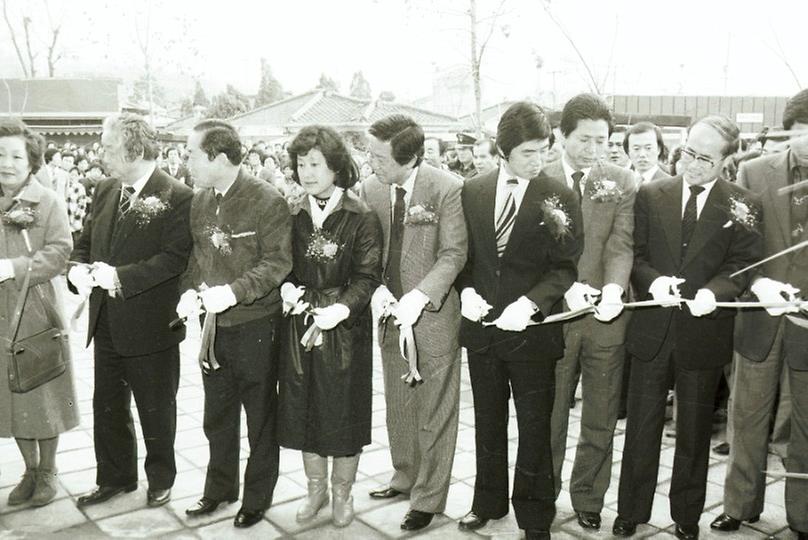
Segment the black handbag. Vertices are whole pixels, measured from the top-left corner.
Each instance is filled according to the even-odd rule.
[[[60,319],[54,308],[45,298],[38,285],[32,287],[36,292],[44,308],[50,327],[27,337],[17,338],[23,311],[27,298],[30,283],[31,263],[29,263],[22,289],[19,294],[11,323],[8,375],[10,391],[14,393],[25,393],[61,375],[66,369],[66,362],[63,355],[62,342],[63,331],[60,323]]]

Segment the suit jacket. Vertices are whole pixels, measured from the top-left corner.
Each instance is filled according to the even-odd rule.
[[[467,255],[467,233],[461,199],[462,182],[453,175],[423,163],[419,166],[408,207],[425,204],[437,214],[437,223],[423,224],[405,224],[402,245],[401,283],[404,293],[416,288],[428,296],[430,300],[414,329],[418,350],[438,357],[457,349],[460,314],[459,296],[453,285],[458,274],[465,264]],[[361,194],[363,199],[378,216],[381,221],[384,237],[383,268],[388,264],[392,208],[390,186],[382,182],[373,174],[362,183]]]
[[[166,163],[161,167],[164,172],[168,175],[185,184],[190,187],[194,186],[190,173],[186,166],[182,164],[179,165],[177,171],[175,175],[171,175],[169,165]]]
[[[530,181],[517,214],[507,247],[501,258],[497,254],[494,225],[498,169],[466,181],[463,188],[463,205],[469,231],[469,254],[468,261],[458,280],[459,290],[471,286],[493,307],[485,320],[494,321],[508,305],[523,295],[534,302],[545,316],[560,310],[563,294],[577,278],[577,263],[583,248],[582,217],[577,199],[570,189],[542,173]],[[509,347],[508,358],[512,360],[556,359],[563,356],[564,345],[561,324],[531,326],[522,332],[506,332],[491,326],[487,327],[464,318],[461,324],[460,344],[475,352],[484,353],[496,343]],[[542,204],[548,197],[558,196],[572,220],[571,233],[557,241],[543,222]]]
[[[681,255],[682,191],[683,177],[678,177],[647,183],[640,187],[635,203],[634,260],[632,280],[639,299],[651,299],[649,287],[658,276],[675,276],[686,279],[680,287],[683,299],[692,299],[699,288],[711,289],[718,301],[733,301],[747,286],[750,277],[745,273],[732,279],[730,274],[758,260],[762,252],[762,237],[758,231],[748,229],[734,222],[730,226],[730,197],[740,197],[756,205],[755,197],[743,188],[719,179],[709,194],[690,241],[685,257]],[[628,327],[627,344],[629,352],[642,361],[650,361],[657,355],[666,339],[675,339],[678,365],[690,369],[706,369],[720,366],[731,361],[735,310],[722,308],[705,317],[693,317],[686,306],[680,308],[648,308],[634,314]]]
[[[178,284],[179,276],[185,270],[191,248],[191,237],[189,227],[189,215],[193,191],[182,183],[173,179],[157,167],[139,194],[140,200],[154,194],[167,203],[167,210],[145,222],[134,208],[127,213],[116,227],[121,190],[121,180],[110,179],[100,183],[96,189],[91,214],[87,219],[82,233],[71,256],[72,260],[83,263],[104,262],[116,268],[122,295],[111,299],[105,290],[95,287],[90,297],[88,345],[94,335],[101,307],[106,302],[111,336],[116,352],[123,356],[137,356],[159,352],[177,344],[184,339],[184,329],[169,330],[169,324],[176,316],[175,310],[180,294]]]
[[[609,163],[603,163],[603,177],[615,182],[621,193],[620,197],[601,201],[593,199],[593,179],[586,178],[581,206],[583,218],[584,242],[583,252],[578,263],[578,280],[600,290],[607,283],[616,283],[628,294],[633,258],[634,204],[636,193],[635,173]],[[593,339],[603,347],[623,344],[628,318],[627,312],[608,323],[598,323],[587,326],[588,331],[594,332]],[[566,179],[561,160],[557,160],[546,167],[543,173],[566,186]],[[587,315],[584,319],[594,319],[594,315]]]
[[[793,238],[791,230],[791,208],[790,195],[778,195],[778,190],[788,185],[789,152],[782,152],[742,163],[736,182],[759,196],[763,209],[763,224],[764,252],[762,257],[766,257],[808,239],[808,229],[798,238]],[[735,349],[745,357],[755,361],[763,361],[771,349],[782,317],[771,317],[764,309],[756,310],[742,310],[737,323]],[[764,264],[753,277],[760,276],[792,284],[803,292],[808,291],[808,248],[777,258]],[[808,350],[808,331],[789,322],[787,330],[789,340],[797,342],[795,350]],[[803,354],[789,359],[789,364],[796,369],[808,370],[808,362]]]

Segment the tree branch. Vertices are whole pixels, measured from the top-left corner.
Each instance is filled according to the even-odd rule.
[[[23,26],[26,46],[29,63],[30,74],[32,78],[36,77],[36,71],[35,67],[34,60],[36,56],[32,51],[30,37],[30,31],[29,29],[32,22],[30,17],[24,16],[23,19]]]
[[[16,39],[16,35],[7,12],[7,0],[2,0],[3,8],[3,13],[4,19],[8,28],[11,40],[21,67],[26,78],[30,76],[29,72]]]
[[[588,64],[580,51],[574,41],[561,24],[553,15],[546,0],[541,0],[542,6],[550,19],[555,25],[573,48],[575,52],[585,69],[589,78],[589,83],[591,87],[597,94],[601,94],[601,92],[596,79]]]

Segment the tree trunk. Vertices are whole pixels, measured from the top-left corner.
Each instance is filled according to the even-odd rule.
[[[474,122],[478,139],[482,135],[481,114],[481,96],[480,73],[480,57],[478,53],[477,36],[477,23],[476,0],[470,0],[469,7],[470,24],[471,38],[470,43],[471,47],[471,72],[473,84],[475,104]]]
[[[20,48],[17,42],[15,33],[7,12],[7,0],[3,0],[3,16],[9,31],[10,37],[23,73],[26,79],[31,75],[25,62]]]

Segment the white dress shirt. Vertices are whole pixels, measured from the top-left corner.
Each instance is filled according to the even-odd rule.
[[[405,191],[404,199],[405,207],[409,207],[412,193],[414,189],[415,181],[418,171],[418,167],[414,167],[408,179],[402,185],[394,184],[390,184],[391,210],[394,207],[396,200],[396,188],[401,186]],[[391,211],[391,224],[393,218]]]
[[[697,219],[699,218],[711,190],[714,186],[717,180],[717,178],[707,183],[702,185],[704,189],[696,198],[697,212]],[[682,199],[681,212],[683,218],[686,206],[691,194],[690,185],[686,181],[682,181]]]
[[[576,169],[569,164],[566,158],[566,154],[562,154],[562,158],[561,159],[567,185],[571,189],[573,189],[574,183],[572,176],[573,173],[579,170],[584,173],[583,177],[580,179],[579,183],[581,191],[580,195],[583,196],[583,192],[585,184],[585,180],[588,176],[589,172],[591,171],[591,167],[586,168],[582,169]]]
[[[640,173],[641,183],[652,181],[653,178],[659,169],[659,165],[654,165],[652,168],[643,173]]]
[[[154,172],[156,165],[152,165],[148,172],[131,185],[134,189],[134,193],[131,195],[131,199],[137,198],[147,182]],[[127,184],[122,184],[121,199],[123,196],[123,192]]]
[[[521,205],[524,195],[529,184],[529,180],[520,177],[512,174],[507,170],[505,165],[499,167],[496,189],[495,210],[493,218],[495,222],[506,200],[509,189],[507,186],[507,181],[515,178],[518,183],[512,190],[517,214]]]

